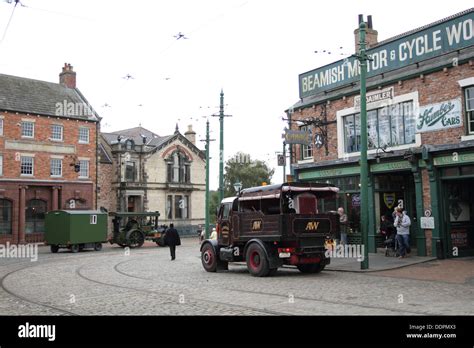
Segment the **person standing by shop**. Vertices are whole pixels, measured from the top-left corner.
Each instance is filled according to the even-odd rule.
[[[400,254],[399,258],[405,258],[410,252],[409,236],[410,236],[409,232],[409,228],[411,224],[411,221],[408,215],[404,212],[402,208],[398,207],[396,210],[396,215],[395,219],[394,224],[397,230],[397,234],[396,236],[399,248],[399,254]]]
[[[169,246],[170,250],[171,260],[175,260],[176,256],[176,246],[181,245],[180,237],[177,231],[174,227],[174,223],[171,223],[169,228],[166,232],[165,239],[165,244]]]
[[[340,207],[339,209],[338,207],[338,213],[340,217],[340,226],[341,244],[347,245],[347,232],[348,218],[344,211],[344,208]]]

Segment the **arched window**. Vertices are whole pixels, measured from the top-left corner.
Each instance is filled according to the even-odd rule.
[[[128,139],[125,144],[126,150],[133,150],[134,146],[134,141],[130,139]]]
[[[191,163],[187,156],[179,151],[175,151],[167,160],[167,181],[173,183],[191,183],[191,174],[190,169]]]
[[[0,199],[0,234],[12,234],[12,205],[11,201],[4,199]]]
[[[26,217],[25,231],[28,235],[28,233],[44,233],[45,227],[44,221],[45,219],[45,214],[47,210],[47,204],[45,201],[37,199],[33,199],[27,202]]]

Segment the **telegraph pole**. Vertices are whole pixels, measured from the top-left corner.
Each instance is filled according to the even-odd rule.
[[[369,269],[368,250],[368,173],[369,175],[367,153],[368,146],[367,121],[366,98],[366,84],[367,62],[370,59],[366,53],[366,23],[362,20],[359,26],[359,39],[360,49],[359,54],[357,57],[360,63],[360,125],[361,133],[360,137],[361,141],[360,162],[360,175],[361,191],[360,195],[361,223],[362,243],[364,246],[364,258],[361,264],[361,269]]]
[[[211,115],[215,117],[219,117],[220,127],[220,143],[219,166],[219,202],[221,202],[224,197],[224,173],[223,175],[224,167],[224,117],[229,117],[232,115],[224,115],[224,93],[221,88],[220,99],[220,110],[219,115]]]
[[[206,144],[205,143],[206,163],[206,180],[205,203],[205,239],[209,239],[209,231],[210,219],[209,212],[210,198],[209,181],[210,153],[209,144],[210,146],[210,141],[214,141],[215,140],[209,138],[209,119],[207,119],[206,126],[206,139],[204,140]]]

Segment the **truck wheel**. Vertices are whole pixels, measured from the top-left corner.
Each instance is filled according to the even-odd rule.
[[[144,237],[142,233],[140,231],[136,230],[136,231],[131,232],[129,236],[129,245],[127,245],[131,248],[136,248],[141,247],[144,243]]]
[[[102,243],[95,243],[94,248],[95,251],[99,251],[102,250]]]
[[[325,267],[325,265],[321,265],[320,263],[316,264],[301,264],[297,265],[297,267],[300,272],[309,274],[310,273],[320,273]]]
[[[201,254],[201,258],[202,264],[204,268],[207,272],[216,272],[217,270],[217,256],[214,249],[211,244],[206,244],[203,248]]]
[[[71,245],[70,249],[72,253],[76,253],[79,252],[80,248],[78,244],[75,244]]]
[[[50,249],[52,253],[57,253],[59,249],[59,246],[57,245],[52,245],[51,244]]]
[[[248,248],[246,254],[246,259],[247,267],[249,271],[252,276],[260,277],[264,277],[268,275],[270,271],[267,258],[265,252],[260,245],[256,243],[252,243]]]

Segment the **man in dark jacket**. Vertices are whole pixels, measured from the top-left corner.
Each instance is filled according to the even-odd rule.
[[[164,240],[166,244],[170,247],[171,260],[175,260],[175,255],[176,247],[177,245],[181,245],[180,237],[177,231],[174,227],[174,223],[171,223],[169,228],[166,232]]]

